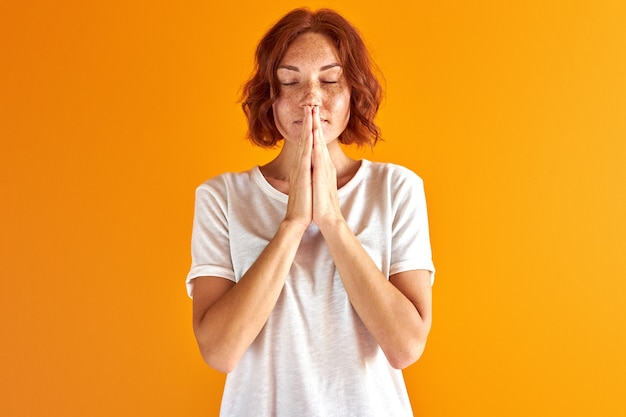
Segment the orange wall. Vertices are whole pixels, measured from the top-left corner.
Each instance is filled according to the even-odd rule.
[[[195,347],[190,322],[190,304],[183,285],[188,266],[194,187],[205,179],[226,170],[241,170],[270,159],[275,153],[253,149],[244,139],[244,121],[236,101],[238,88],[250,71],[254,44],[273,21],[299,3],[285,0],[266,3],[189,1],[178,4],[162,1],[6,1],[0,5],[0,332],[0,416],[188,416],[215,415],[224,378],[204,365]],[[364,157],[405,164],[425,178],[437,274],[434,327],[424,358],[405,372],[417,416],[626,416],[626,302],[626,5],[620,0],[386,2],[375,7],[356,0],[331,2],[361,29],[386,78],[387,98],[379,118],[387,141]]]

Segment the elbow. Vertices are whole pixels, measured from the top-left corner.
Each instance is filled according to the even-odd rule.
[[[232,372],[236,367],[239,361],[240,357],[237,356],[219,349],[215,349],[210,346],[200,346],[200,352],[205,363],[215,370],[226,374]]]
[[[390,350],[390,353],[385,353],[390,364],[393,368],[401,370],[406,368],[418,361],[424,352],[432,324],[432,320],[430,315],[422,316],[422,320],[421,324],[414,327],[408,331],[403,331],[401,337],[400,335]]]
[[[404,333],[402,337],[397,340],[396,343],[391,346],[390,349],[384,350],[390,364],[393,368],[402,370],[408,367],[418,361],[424,353],[431,326],[430,320],[425,322],[423,326],[416,328],[414,332]]]
[[[217,371],[222,373],[227,374],[233,371],[236,367],[237,362],[233,361],[218,360],[210,359],[205,357],[205,362],[213,369]]]
[[[425,349],[426,342],[425,338],[408,344],[401,349],[397,349],[393,352],[386,354],[388,361],[393,368],[401,370],[406,368],[415,363],[422,355]]]
[[[232,372],[236,367],[243,353],[231,344],[227,342],[225,337],[216,338],[211,336],[215,332],[206,331],[202,331],[198,325],[194,325],[194,331],[196,338],[197,345],[199,349],[201,356],[206,364],[213,369],[226,374]]]

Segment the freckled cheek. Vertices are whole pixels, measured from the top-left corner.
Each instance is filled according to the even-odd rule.
[[[283,94],[272,104],[275,126],[284,138],[296,138],[300,134],[301,126],[293,123],[297,119],[301,118],[301,114],[299,106],[293,102],[294,101],[287,96]]]
[[[293,112],[293,104],[285,97],[282,94],[272,105],[275,116],[279,117],[284,117]]]
[[[292,94],[287,94],[281,93],[273,105],[273,109],[276,114],[280,114],[284,115],[288,113],[294,113],[294,111],[298,106],[297,100],[293,96]]]
[[[350,98],[350,94],[344,91],[333,93],[329,94],[326,103],[329,109],[333,112],[341,113],[342,111],[349,115]]]

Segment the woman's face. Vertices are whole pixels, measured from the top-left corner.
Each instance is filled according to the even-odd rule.
[[[290,45],[277,70],[277,77],[280,84],[280,91],[277,99],[273,106],[274,117],[277,128],[286,140],[292,143],[298,143],[302,135],[302,124],[305,107],[319,106],[323,132],[327,143],[337,139],[346,127],[350,116],[350,88],[346,81],[334,46],[330,40],[324,35],[316,33],[306,33],[301,35]]]

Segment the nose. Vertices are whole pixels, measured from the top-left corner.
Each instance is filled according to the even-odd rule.
[[[304,85],[304,89],[301,102],[301,106],[321,106],[321,91],[319,85],[313,81],[309,81]]]

